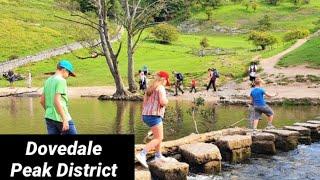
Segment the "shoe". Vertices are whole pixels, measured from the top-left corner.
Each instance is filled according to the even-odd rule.
[[[155,156],[154,160],[152,161],[160,161],[164,162],[168,162],[172,159],[166,157],[162,155],[158,156]]]
[[[146,160],[146,156],[141,155],[141,153],[137,153],[139,154],[136,154],[136,158],[141,164],[143,166],[146,168],[149,168],[147,163]]]
[[[178,94],[174,94],[174,96],[178,96]]]
[[[267,130],[272,129],[276,129],[274,128],[276,127],[271,124],[269,124],[266,128]]]

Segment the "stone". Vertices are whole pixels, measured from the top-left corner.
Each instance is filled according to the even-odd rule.
[[[136,168],[135,171],[135,180],[151,180],[151,174],[149,170],[140,168]]]
[[[299,126],[284,126],[283,128],[287,130],[290,130],[299,132],[300,135],[298,139],[299,143],[308,145],[311,144],[311,130],[305,127]]]
[[[264,130],[264,132],[272,133],[276,135],[276,139],[275,143],[276,149],[282,150],[283,151],[287,151],[292,150],[296,148],[298,144],[299,132],[295,131],[283,130],[276,129],[272,129],[274,130]]]
[[[217,172],[221,172],[221,161],[210,161],[212,162],[205,163],[202,168],[203,169],[202,172],[206,174],[212,174]]]
[[[148,163],[151,174],[155,179],[172,180],[178,180],[176,179],[182,180],[186,180],[189,172],[189,165],[186,163],[180,162],[173,158],[167,158],[170,160],[166,161],[153,161],[149,163]]]
[[[303,123],[295,123],[294,126],[302,126],[310,129],[311,131],[311,136],[312,142],[316,142],[316,141],[320,140],[320,124]]]
[[[253,143],[254,142],[259,141],[275,141],[275,135],[270,133],[260,132],[255,133],[257,134],[251,134],[252,138]]]
[[[215,144],[219,147],[220,151],[222,149],[230,149],[228,150],[250,147],[252,143],[252,139],[251,136],[247,135],[232,135],[230,136],[223,136],[217,139],[216,143]]]
[[[265,154],[272,155],[276,154],[276,150],[275,143],[274,141],[257,141],[253,142],[253,143],[251,147],[251,151],[254,153],[259,154]]]
[[[225,161],[229,161],[231,163],[237,163],[242,162],[250,158],[251,156],[251,149],[250,147],[246,147],[244,148],[229,150],[225,150],[221,151],[222,159]]]
[[[316,124],[320,124],[320,120],[311,120],[307,121],[307,123]]]
[[[195,143],[193,144],[188,144],[180,146],[179,149],[183,157],[188,163],[197,164],[203,164],[211,161],[220,160],[222,159],[220,152],[220,151],[216,145],[207,143]]]

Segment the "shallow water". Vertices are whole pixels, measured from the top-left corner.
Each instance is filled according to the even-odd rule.
[[[272,156],[266,156],[252,157],[248,163],[232,165],[225,164],[222,172],[218,175],[213,176],[195,175],[188,178],[190,180],[209,180],[214,179],[218,180],[222,179],[243,180],[282,180],[301,180],[308,179],[313,180],[320,179],[320,160],[319,156],[320,152],[320,143],[315,143],[311,145],[299,145],[297,149],[289,152],[281,152],[276,155]]]
[[[136,143],[142,143],[145,136],[148,131],[148,127],[141,121],[141,103],[133,102],[102,102],[95,99],[70,99],[70,111],[80,134],[135,134]],[[165,140],[170,140],[179,138],[196,132],[196,128],[200,133],[215,130],[223,129],[241,120],[237,125],[242,126],[246,126],[247,122],[246,118],[248,113],[247,107],[237,106],[216,106],[208,104],[199,108],[195,113],[195,121],[193,121],[191,108],[192,104],[188,102],[171,101],[167,109],[164,122],[165,136]],[[44,134],[46,131],[43,116],[44,111],[40,105],[38,98],[1,98],[0,109],[0,119],[1,123],[0,130],[0,134]],[[273,108],[276,114],[274,124],[278,127],[286,125],[290,125],[298,121],[305,121],[319,114],[320,107],[314,106],[278,106]],[[262,120],[259,128],[266,127],[266,121]]]

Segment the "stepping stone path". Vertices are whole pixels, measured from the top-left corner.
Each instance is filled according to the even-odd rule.
[[[181,153],[184,160],[191,166],[190,169],[191,171],[196,173],[198,172],[202,172],[207,174],[211,174],[222,171],[221,170],[221,161],[222,157],[221,156],[220,151],[216,145],[207,143],[196,143],[192,144],[188,144],[180,146],[179,149]]]
[[[282,128],[287,130],[294,131],[300,132],[299,133],[300,135],[298,141],[303,144],[310,145],[311,143],[311,130],[305,127],[299,126],[285,126]]]
[[[307,121],[307,123],[316,124],[320,124],[320,120],[311,120]]]
[[[312,142],[316,142],[316,141],[320,140],[320,124],[303,123],[294,123],[294,126],[300,126],[308,128],[311,130],[311,136]]]
[[[135,180],[151,180],[151,174],[149,170],[145,169],[144,170],[141,166],[140,168],[136,168],[135,171]]]
[[[189,172],[189,165],[186,163],[180,162],[173,158],[166,158],[169,160],[163,161],[159,160],[148,163],[151,174],[154,178],[164,180],[186,180]]]
[[[230,136],[225,136],[218,138],[215,144],[219,147],[222,157],[223,161],[228,161],[231,163],[235,163],[244,161],[251,157],[251,149],[252,141],[251,136],[245,135],[231,135],[233,136],[228,135]]]
[[[269,154],[271,155],[276,154],[275,141],[275,135],[270,133],[260,132],[256,132],[255,134],[251,133],[246,134],[249,135],[251,135],[252,139],[251,151],[254,153],[259,154]]]
[[[298,144],[299,132],[295,131],[284,130],[274,129],[272,130],[264,130],[264,132],[271,133],[275,135],[276,136],[276,140],[275,142],[276,148],[283,151],[287,151],[292,150],[296,148]]]

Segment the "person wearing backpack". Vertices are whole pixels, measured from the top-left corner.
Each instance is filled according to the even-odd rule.
[[[249,79],[251,83],[251,86],[254,87],[254,83],[256,78],[257,66],[255,62],[251,62],[251,63],[248,70],[249,74]]]
[[[208,74],[209,78],[209,83],[207,87],[207,91],[209,90],[211,85],[213,86],[214,91],[216,91],[216,79],[219,78],[219,74],[217,70],[215,68],[211,69],[209,67],[208,71],[209,75]]]
[[[183,83],[184,78],[182,74],[179,72],[173,71],[174,76],[176,80],[175,85],[175,92],[174,96],[177,96],[178,94],[178,90],[181,91],[182,94],[184,94],[184,92],[182,88],[181,87]]]

